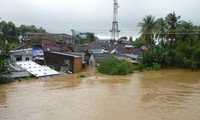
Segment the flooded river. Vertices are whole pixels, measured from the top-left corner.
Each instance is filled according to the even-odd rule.
[[[94,68],[88,68],[85,72],[88,78],[77,78],[77,74],[73,75],[68,75],[57,78],[46,79],[38,80],[34,79],[5,85],[0,85],[0,120],[200,120],[200,72],[192,72],[189,70],[181,70],[177,69],[173,70],[167,70],[143,72],[136,72],[130,75],[124,76],[108,76],[97,73]]]

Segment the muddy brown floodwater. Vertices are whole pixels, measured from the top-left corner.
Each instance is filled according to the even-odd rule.
[[[125,76],[108,76],[97,73],[94,68],[88,68],[84,72],[87,74],[88,78],[77,78],[77,74],[73,75],[68,75],[57,78],[42,79],[38,80],[36,79],[4,85],[0,85],[0,120],[200,120],[200,72],[192,72],[188,70],[171,69],[158,71],[138,72]]]

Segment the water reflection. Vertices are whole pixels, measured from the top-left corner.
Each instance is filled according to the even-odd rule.
[[[6,85],[0,85],[0,119],[10,119],[19,120],[23,119],[28,120],[67,120],[65,119],[74,120],[116,120],[158,120],[162,119],[171,120],[177,119],[186,120],[190,119],[195,120],[200,119],[200,74],[196,72],[192,72],[185,70],[165,70],[153,72],[137,72],[133,74],[125,76],[108,76],[97,73],[94,68],[87,68],[84,72],[87,76],[87,78],[77,78],[78,74],[62,76],[57,78],[52,78],[41,80],[32,80]]]

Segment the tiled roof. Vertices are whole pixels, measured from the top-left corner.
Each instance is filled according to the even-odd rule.
[[[101,48],[105,47],[105,48],[109,47],[108,43],[96,42],[91,44],[90,43],[89,48],[93,49],[91,48],[98,48],[96,49]]]
[[[112,50],[117,49],[125,48],[126,47],[122,44],[112,44],[114,45],[110,45],[107,49],[107,51],[111,52]]]
[[[20,44],[13,49],[16,50],[17,50],[29,44],[27,43],[22,43]]]
[[[112,54],[102,53],[95,53],[93,54],[92,54],[95,60],[95,61],[99,61],[99,60],[110,56]]]
[[[117,53],[122,54],[131,54],[133,52],[131,51],[127,48],[118,48],[117,51]]]
[[[131,48],[131,52],[132,50],[134,54],[137,55],[143,54],[143,50],[139,48]]]

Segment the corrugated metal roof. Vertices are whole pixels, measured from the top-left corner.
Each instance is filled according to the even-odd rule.
[[[76,58],[82,57],[77,55],[67,53],[55,52],[49,52],[52,53],[61,55],[70,56]]]
[[[60,73],[46,66],[42,66],[32,61],[21,61],[16,63],[16,64],[20,66],[26,70],[33,75],[37,77],[43,77],[48,76],[57,75]]]

